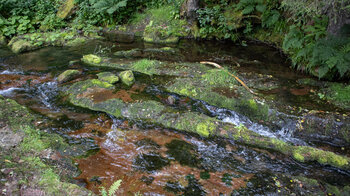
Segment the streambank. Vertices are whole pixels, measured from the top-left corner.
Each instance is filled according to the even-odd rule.
[[[0,149],[1,159],[0,163],[1,169],[0,177],[1,181],[0,185],[1,189],[1,194],[8,195],[90,195],[91,193],[86,189],[75,184],[73,179],[79,172],[69,156],[69,152],[73,152],[73,146],[69,146],[61,137],[55,134],[50,134],[35,128],[34,123],[38,117],[28,111],[28,109],[20,105],[13,100],[0,96],[0,124],[1,144]]]

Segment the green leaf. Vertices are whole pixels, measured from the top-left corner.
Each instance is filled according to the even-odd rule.
[[[244,15],[252,13],[254,10],[255,9],[253,5],[249,5],[243,9],[242,14]]]
[[[324,66],[320,66],[318,69],[318,72],[319,78],[323,78],[328,72],[329,71],[329,67],[326,65],[322,65]]]
[[[258,4],[257,6],[256,4],[256,9],[257,11],[262,13],[266,10],[266,6],[262,4]]]

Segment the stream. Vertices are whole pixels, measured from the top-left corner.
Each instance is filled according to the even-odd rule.
[[[308,178],[332,185],[342,187],[350,184],[350,172],[314,163],[302,163],[278,153],[240,144],[232,140],[217,137],[203,138],[197,135],[164,128],[162,126],[146,122],[117,118],[111,115],[70,105],[61,93],[63,86],[56,81],[58,75],[68,69],[77,69],[83,73],[76,81],[93,78],[95,74],[104,71],[116,72],[116,69],[89,67],[80,61],[83,55],[94,53],[112,58],[112,62],[128,62],[134,59],[114,57],[113,52],[141,48],[157,48],[165,46],[150,45],[142,42],[124,44],[101,41],[92,41],[78,47],[47,47],[35,51],[17,55],[12,53],[6,48],[0,48],[0,95],[12,99],[25,106],[41,117],[34,123],[42,130],[60,135],[71,145],[79,144],[82,156],[74,156],[74,152],[66,154],[73,159],[81,173],[75,177],[76,183],[98,194],[100,186],[108,187],[117,180],[121,179],[122,183],[118,193],[122,195],[132,195],[136,193],[144,195],[287,195],[294,193],[298,195],[309,195],[321,190],[318,186],[310,188],[300,179]],[[288,60],[275,49],[265,45],[253,44],[245,47],[223,42],[182,40],[176,47],[176,55],[155,55],[147,58],[173,62],[188,62],[213,61],[238,73],[243,77],[248,85],[254,85],[254,79],[267,76],[279,88],[260,90],[259,93],[266,102],[279,109],[270,109],[277,119],[270,123],[251,120],[246,116],[235,111],[214,106],[202,101],[167,92],[159,84],[170,79],[165,77],[152,78],[140,73],[134,73],[137,81],[133,87],[122,89],[119,96],[124,101],[158,100],[180,111],[191,110],[239,126],[243,124],[249,129],[262,135],[281,139],[296,145],[308,145],[335,152],[350,157],[350,150],[329,141],[321,142],[313,138],[296,137],[300,119],[300,113],[311,110],[334,112],[350,116],[350,111],[345,111],[325,102],[314,101],[310,86],[300,84],[296,81],[309,77],[290,68]]]

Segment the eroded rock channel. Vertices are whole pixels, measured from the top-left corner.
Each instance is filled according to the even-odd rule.
[[[139,42],[131,44],[118,44],[100,41],[90,41],[81,46],[55,48],[49,47],[22,54],[13,54],[6,49],[1,49],[0,60],[0,105],[13,101],[27,107],[35,117],[34,126],[49,135],[62,138],[63,143],[48,156],[36,155],[42,160],[67,159],[81,171],[75,173],[71,182],[98,194],[100,187],[108,187],[117,180],[123,180],[117,194],[170,195],[241,195],[261,194],[300,195],[349,194],[350,172],[350,112],[348,104],[332,98],[332,90],[346,84],[329,83],[315,80],[291,71],[285,59],[275,50],[262,45],[244,47],[226,43],[182,41],[176,46],[152,45]],[[0,125],[4,135],[10,122],[1,112],[0,119],[5,122]],[[230,73],[239,77],[255,94],[248,92]],[[200,63],[202,61],[218,62],[223,69]],[[13,137],[14,145],[25,136],[17,133]],[[0,147],[7,148],[12,140],[7,140],[6,146]],[[2,176],[3,182],[13,181]]]

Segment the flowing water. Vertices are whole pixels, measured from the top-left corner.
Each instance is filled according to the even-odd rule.
[[[93,41],[82,47],[68,48],[60,48],[50,47],[19,55],[13,54],[4,48],[0,48],[0,95],[13,99],[29,108],[36,114],[41,116],[37,123],[40,128],[52,133],[57,133],[66,139],[68,143],[81,145],[81,151],[86,155],[73,158],[81,172],[75,179],[97,194],[100,186],[108,187],[115,181],[121,179],[122,184],[119,190],[120,195],[139,193],[146,195],[228,195],[232,194],[243,195],[259,194],[264,195],[279,193],[284,195],[297,191],[292,182],[293,176],[304,176],[334,185],[343,186],[350,183],[350,173],[314,163],[308,164],[301,163],[277,153],[241,145],[229,140],[217,138],[207,139],[177,131],[167,129],[140,121],[129,121],[125,119],[117,119],[104,113],[92,111],[72,106],[66,102],[60,93],[62,86],[56,82],[56,77],[65,70],[73,68],[83,71],[83,76],[77,80],[91,78],[101,70],[96,68],[86,67],[79,60],[84,54],[99,53],[109,56],[115,51],[157,46],[149,46],[142,43],[120,44],[98,41]],[[255,122],[237,112],[212,106],[200,100],[195,100],[162,91],[156,82],[140,74],[136,74],[138,82],[130,89],[122,89],[116,94],[127,103],[131,98],[140,100],[157,98],[165,103],[170,94],[175,100],[175,104],[170,105],[180,110],[190,109],[236,125],[242,124],[261,135],[279,138],[298,145],[312,145],[334,149],[331,145],[311,143],[292,136],[297,127],[299,118],[297,114],[292,112],[293,108],[301,108],[309,110],[341,111],[335,106],[316,103],[308,95],[309,87],[298,85],[296,80],[307,77],[290,69],[285,58],[275,49],[261,45],[254,45],[247,47],[237,46],[231,43],[183,41],[176,48],[180,56],[173,57],[155,56],[156,59],[187,62],[196,62],[205,60],[218,62],[225,66],[233,66],[238,60],[241,67],[234,67],[235,70],[249,79],[261,74],[271,75],[280,84],[278,89],[264,91],[266,98],[282,109],[276,113],[279,120],[276,127],[262,122]],[[130,61],[130,59],[114,59],[118,61]],[[276,102],[275,97],[279,98]]]

